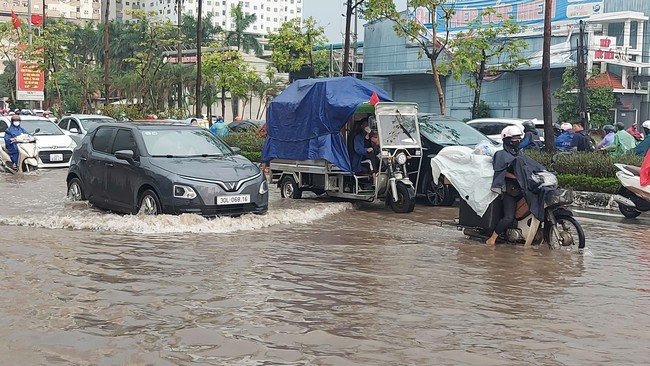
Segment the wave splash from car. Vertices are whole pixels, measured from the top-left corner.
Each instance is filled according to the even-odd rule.
[[[0,216],[0,225],[40,227],[51,229],[62,229],[119,232],[147,234],[204,233],[223,234],[244,231],[250,231],[277,225],[296,224],[307,224],[331,215],[341,213],[353,207],[350,203],[325,203],[313,205],[313,207],[297,209],[275,209],[264,215],[255,215],[251,214],[238,217],[219,217],[210,219],[194,214],[146,216],[134,215],[120,215],[96,211],[84,213],[83,219],[76,215],[55,216],[51,215],[33,215],[4,217]]]

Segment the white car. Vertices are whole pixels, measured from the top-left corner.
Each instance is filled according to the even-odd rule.
[[[481,118],[468,121],[467,124],[476,129],[485,135],[502,144],[501,132],[505,127],[513,125],[519,127],[523,131],[523,122],[528,120],[533,121],[537,130],[541,140],[544,141],[544,121],[535,119],[526,119],[504,118]]]
[[[62,131],[58,126],[47,118],[28,115],[21,115],[21,125],[29,134],[33,134],[37,128],[41,130],[35,134],[36,140],[36,145],[39,149],[39,156],[42,162],[38,168],[48,168],[69,167],[73,151],[77,146],[70,136]],[[9,117],[0,117],[8,126],[11,123]]]

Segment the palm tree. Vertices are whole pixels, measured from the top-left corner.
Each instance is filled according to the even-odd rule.
[[[262,55],[263,52],[262,47],[254,34],[248,33],[246,31],[257,19],[256,14],[244,15],[241,2],[231,8],[231,15],[234,21],[234,30],[227,32],[225,40],[227,46],[236,46],[238,51],[242,50],[248,53],[252,50],[258,57]]]
[[[214,13],[208,12],[202,19],[202,46],[206,46],[210,43],[215,40],[218,35],[222,32],[222,28],[214,23]],[[184,14],[182,18],[181,25],[181,32],[182,32],[186,47],[191,48],[196,47],[196,38],[197,34],[196,30],[197,26],[197,18],[191,15]]]

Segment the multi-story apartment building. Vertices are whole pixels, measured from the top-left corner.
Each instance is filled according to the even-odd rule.
[[[58,18],[62,17],[69,20],[82,22],[91,21],[100,21],[101,4],[99,0],[31,0],[32,14],[43,14],[43,4],[45,4],[46,17]],[[0,21],[5,21],[9,20],[12,11],[26,22],[28,10],[28,0],[0,0]]]
[[[284,22],[296,18],[302,18],[303,0],[203,0],[202,9],[203,14],[213,13],[215,24],[226,30],[230,30],[234,28],[230,10],[234,6],[241,3],[244,14],[257,14],[257,21],[247,30],[252,33],[263,35],[276,31]],[[177,18],[176,0],[113,0],[109,9],[111,18],[116,18],[120,20],[129,20],[128,10],[139,9],[156,12],[160,19],[168,19],[175,22]],[[196,16],[198,11],[198,0],[183,0],[181,13]]]

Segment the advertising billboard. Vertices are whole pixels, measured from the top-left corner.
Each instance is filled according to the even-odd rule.
[[[16,100],[33,101],[44,101],[44,71],[40,69],[37,62],[29,59],[29,58],[25,51],[26,49],[26,45],[19,45],[16,60],[16,75],[17,79],[16,86]]]
[[[539,35],[543,34],[544,12],[545,0],[448,0],[445,5],[454,9],[455,13],[450,22],[449,29],[451,33],[467,30],[469,24],[479,17],[482,10],[491,6],[497,14],[501,14],[502,18],[492,17],[488,19],[480,19],[484,23],[494,22],[511,17],[518,23],[525,25],[527,29],[520,35]],[[553,31],[577,24],[579,20],[588,18],[592,15],[603,13],[603,0],[552,0],[551,14]],[[430,12],[427,8],[408,6],[409,18],[423,25],[428,29],[432,28]],[[445,22],[440,10],[436,16],[438,26],[435,30],[440,34],[445,34]]]

